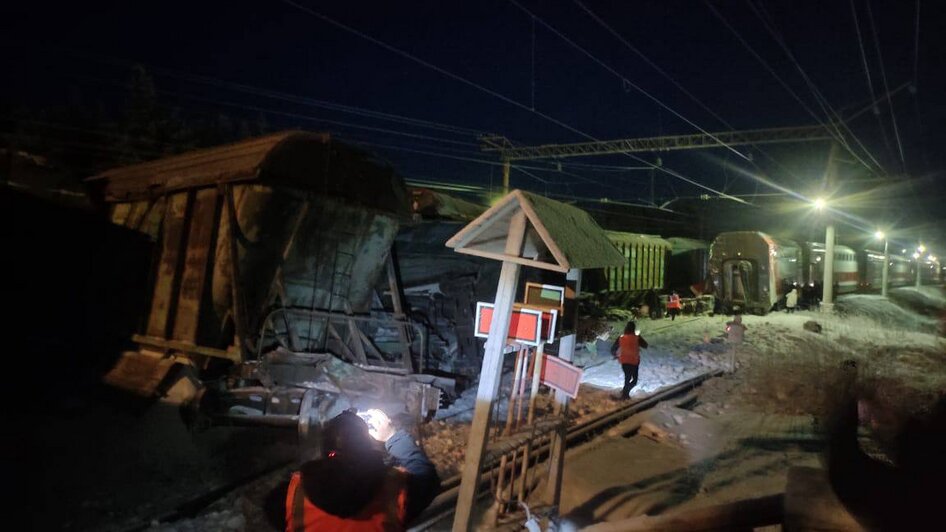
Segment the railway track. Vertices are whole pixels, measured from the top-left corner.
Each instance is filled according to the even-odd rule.
[[[710,378],[720,375],[722,371],[718,370],[699,375],[639,399],[628,402],[612,410],[593,416],[574,425],[568,429],[566,439],[568,449],[589,440],[625,419],[633,415],[651,408],[661,402],[683,396]],[[146,529],[154,520],[163,524],[170,524],[181,519],[193,517],[216,501],[237,490],[289,465],[284,462],[247,476],[242,479],[206,490],[167,510],[161,514],[148,519],[140,518],[118,529],[127,532],[136,532]],[[410,531],[428,530],[453,514],[461,480],[460,474],[444,480],[441,484],[441,491]],[[480,499],[490,494],[488,488],[491,479],[497,477],[500,469],[499,455],[495,454],[484,466],[479,493]],[[538,467],[549,457],[550,439],[547,434],[533,442],[535,463],[532,467]]]
[[[632,401],[608,412],[603,413],[576,424],[568,429],[566,439],[566,447],[570,448],[587,441],[630,416],[649,409],[661,402],[669,400],[685,395],[708,379],[721,375],[723,370],[709,371],[672,386],[658,391],[646,397]],[[409,530],[416,532],[427,530],[451,516],[455,508],[461,477],[457,475],[442,481],[442,491]],[[491,479],[498,477],[500,467],[499,460],[495,459],[485,465],[480,480],[479,499],[489,495],[488,489]],[[540,439],[534,454],[536,462],[532,467],[539,467],[548,457],[550,445],[548,437]]]

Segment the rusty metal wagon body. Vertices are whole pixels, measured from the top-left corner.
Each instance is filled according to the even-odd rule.
[[[140,349],[126,353],[105,381],[127,390],[183,403],[201,397],[216,419],[246,423],[304,425],[344,407],[383,407],[422,416],[437,408],[441,387],[450,385],[422,374],[424,334],[403,312],[396,272],[390,252],[399,224],[409,218],[409,199],[403,182],[392,169],[364,152],[338,142],[326,134],[286,132],[107,171],[89,180],[100,189],[112,222],[147,234],[156,241],[149,309],[134,340]]]

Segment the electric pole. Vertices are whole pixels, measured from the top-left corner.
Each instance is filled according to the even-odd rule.
[[[822,307],[825,312],[833,312],[834,295],[833,291],[834,271],[835,226],[831,214],[829,206],[826,213],[827,219],[825,242],[825,252],[823,282],[823,292]],[[838,152],[840,148],[838,142],[832,142],[824,176],[824,184],[825,192],[829,194],[833,191],[837,182]]]

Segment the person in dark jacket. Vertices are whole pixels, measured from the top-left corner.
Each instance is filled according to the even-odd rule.
[[[620,397],[622,399],[629,399],[629,395],[632,388],[637,386],[640,360],[640,349],[648,347],[646,340],[637,332],[635,322],[629,321],[626,326],[623,333],[614,343],[611,348],[612,355],[619,360],[624,374],[624,385]]]
[[[304,463],[287,484],[276,489],[284,494],[284,529],[288,532],[308,532],[318,530],[375,531],[402,530],[427,507],[439,491],[440,481],[435,468],[423,451],[406,431],[396,429],[389,418],[379,410],[370,410],[362,414],[346,411],[328,422],[323,433],[322,456],[318,459]]]

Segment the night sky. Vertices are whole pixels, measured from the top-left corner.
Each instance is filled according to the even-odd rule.
[[[262,115],[270,129],[327,130],[378,153],[407,178],[497,188],[501,180],[496,155],[481,153],[477,138],[482,133],[502,134],[522,145],[699,132],[815,124],[834,111],[845,117],[867,108],[848,125],[865,147],[857,156],[876,159],[882,168],[869,171],[846,153],[839,196],[857,194],[841,207],[864,219],[858,231],[872,224],[896,224],[901,240],[942,240],[943,165],[946,134],[943,20],[933,1],[920,3],[918,47],[916,1],[873,1],[853,0],[861,35],[859,42],[851,1],[714,1],[659,1],[637,2],[490,0],[475,2],[336,2],[262,0],[229,2],[163,2],[22,3],[0,17],[6,79],[0,91],[5,107],[53,108],[71,105],[115,105],[122,97],[132,64],[143,64],[153,75],[161,103],[196,115],[220,113],[257,121]],[[823,142],[737,148],[741,155],[722,149],[641,155],[708,187],[758,204],[799,199],[759,183],[750,176],[763,174],[792,192],[808,197],[819,196],[829,143]],[[512,185],[563,198],[651,202],[651,171],[640,161],[624,156],[564,159],[561,165],[535,161],[513,170]],[[657,171],[653,196],[656,204],[712,192]],[[899,86],[890,106],[884,101],[871,112],[870,101]],[[644,56],[644,60],[589,14],[589,10]],[[415,57],[417,62],[369,40],[367,36]],[[860,47],[864,50],[875,97],[869,89]],[[830,109],[817,102],[814,90],[822,94]],[[793,55],[793,62],[776,40],[780,38]],[[363,34],[348,32],[318,14]]]

